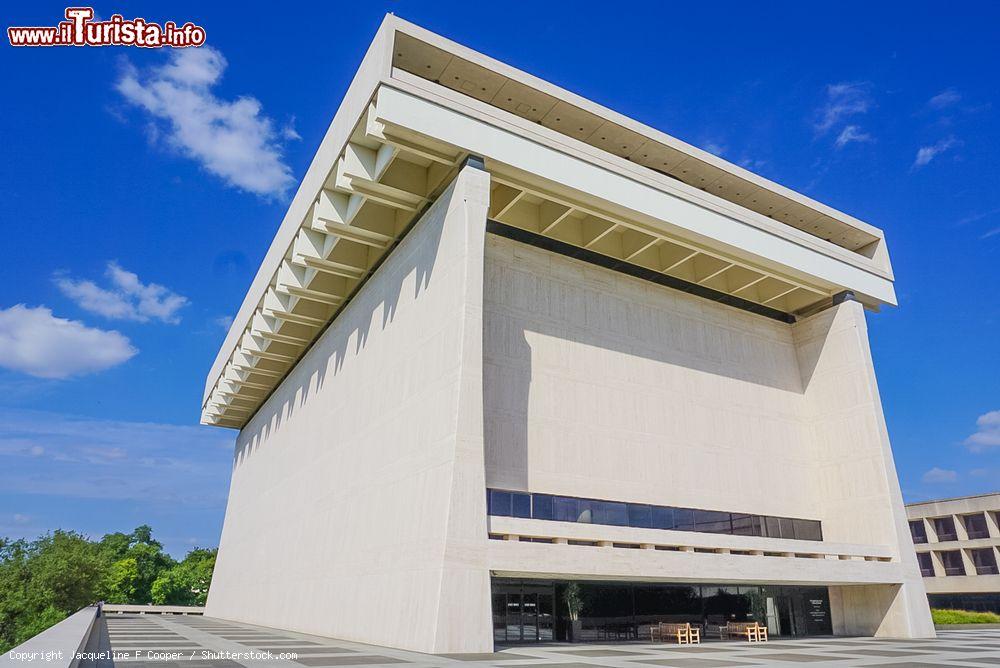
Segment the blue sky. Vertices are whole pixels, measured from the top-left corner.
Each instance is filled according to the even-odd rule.
[[[233,432],[196,426],[205,375],[282,215],[384,13],[390,11],[720,155],[886,230],[901,306],[869,317],[873,351],[904,496],[909,500],[1000,490],[1000,98],[1000,6],[989,3],[944,6],[939,3],[837,3],[825,9],[801,3],[686,5],[516,3],[326,3],[286,5],[290,14],[275,13],[273,3],[242,3],[238,12],[221,3],[95,4],[96,14],[194,22],[206,28],[210,49],[197,54],[120,47],[0,50],[0,130],[5,158],[0,163],[0,226],[0,535],[33,536],[53,528],[71,528],[96,535],[148,522],[172,552],[217,544],[227,493]],[[33,1],[5,6],[4,25],[55,25],[66,5]]]

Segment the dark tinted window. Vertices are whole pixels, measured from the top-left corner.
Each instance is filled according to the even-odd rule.
[[[761,521],[759,516],[733,513],[732,517],[733,533],[737,535],[742,535],[757,536],[761,535]]]
[[[963,519],[969,539],[987,538],[989,535],[985,516],[982,512],[976,514],[963,516]]]
[[[674,508],[674,527],[676,530],[689,531],[695,531],[694,512],[692,509],[680,508]]]
[[[488,511],[490,515],[499,516],[511,516],[511,493],[499,490],[490,490],[488,498]]]
[[[931,554],[926,552],[921,553],[917,553],[917,559],[922,576],[927,577],[933,577],[934,573]]]
[[[953,551],[939,552],[946,575],[952,576],[953,575],[962,576],[966,575],[963,561],[960,553],[957,549]]]
[[[627,504],[628,520],[628,525],[632,527],[647,528],[652,527],[651,507],[647,505],[637,504]]]
[[[674,516],[674,509],[670,507],[654,506],[651,511],[652,519],[652,527],[659,529],[672,529],[675,527]]]
[[[957,536],[953,519],[950,517],[932,519],[937,535],[938,541],[953,541],[957,539]]]
[[[717,533],[731,533],[732,529],[730,513],[714,511],[695,510],[694,512],[695,530],[700,532]]]
[[[613,502],[601,502],[601,510],[599,523],[620,526],[628,526],[628,519],[627,506],[625,503]]]
[[[598,513],[598,502],[587,499],[577,499],[577,517],[575,521],[583,523],[595,523],[595,517]]]
[[[970,555],[975,566],[977,575],[994,575],[998,574],[998,568],[996,559],[993,548],[983,548],[970,550]]]
[[[574,522],[578,521],[578,504],[576,499],[565,497],[553,497],[553,511],[554,519],[560,521],[565,521]]]
[[[553,519],[553,497],[549,495],[539,494],[534,494],[532,497],[533,508],[532,506],[532,516],[537,519],[542,519],[549,520]]]
[[[531,498],[529,494],[523,493],[512,493],[512,514],[514,517],[525,518],[531,518]]]
[[[815,520],[771,517],[729,512],[658,506],[580,498],[487,489],[488,514],[495,516],[507,516],[548,520],[714,533],[759,536],[822,541],[821,523]]]
[[[794,534],[794,538],[801,540],[808,540],[821,541],[822,537],[819,522],[812,520],[808,520],[792,519]]]
[[[923,520],[915,520],[909,522],[912,539],[915,544],[927,543],[926,529]]]

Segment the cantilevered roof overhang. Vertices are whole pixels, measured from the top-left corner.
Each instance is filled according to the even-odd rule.
[[[411,225],[422,209],[449,183],[469,154],[481,157],[492,178],[490,218],[505,226],[626,263],[789,316],[807,312],[848,289],[869,307],[896,303],[883,232],[664,134],[390,15],[385,19],[292,202],[207,378],[201,422],[240,429]]]

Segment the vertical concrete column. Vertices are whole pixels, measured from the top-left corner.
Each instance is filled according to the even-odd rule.
[[[450,465],[450,499],[447,522],[433,653],[492,652],[493,642],[490,575],[487,564],[487,528],[483,404],[483,308],[486,224],[490,193],[490,177],[479,158],[470,157],[460,171],[454,183],[454,197],[445,221],[445,234],[463,247],[455,252],[463,257],[462,268],[454,279],[461,281],[462,329],[459,340],[458,397],[452,413],[456,447]]]
[[[928,523],[925,518],[921,518],[917,520],[924,528],[924,534],[928,543],[931,541],[931,534],[929,526],[928,528]]]
[[[984,514],[986,519],[986,523],[990,539],[991,538],[1000,538],[1000,525],[998,525],[998,513],[990,511],[986,511]]]
[[[923,519],[928,539],[928,543],[935,543],[939,542],[939,540],[935,525],[932,518],[925,518]]]
[[[956,536],[959,541],[964,541],[969,540],[967,529],[965,525],[963,517],[960,515],[951,515],[955,526]]]
[[[966,575],[973,576],[977,575],[975,564],[972,559],[970,550],[963,547],[960,551]]]
[[[874,369],[863,307],[846,294],[831,307],[792,325],[803,391],[810,419],[815,461],[819,464],[816,503],[820,509],[825,541],[888,545],[902,570],[903,584],[831,588],[831,605],[835,633],[899,637],[931,637],[935,635],[903,504]]]
[[[934,575],[936,577],[943,577],[946,575],[942,559],[939,551],[930,551]]]

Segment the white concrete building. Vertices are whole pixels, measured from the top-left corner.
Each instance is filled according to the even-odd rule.
[[[895,304],[892,272],[882,231],[646,126],[390,15],[377,34],[276,234],[206,382],[203,422],[239,430],[220,554],[206,612],[211,616],[427,652],[487,652],[497,643],[642,637],[654,621],[692,621],[710,633],[726,620],[757,618],[775,635],[830,633],[922,638],[934,634],[898,485],[869,348],[864,310]]]
[[[1000,571],[997,566],[1000,555],[1000,493],[994,493],[908,504],[906,510],[919,565],[931,607],[937,608],[1000,612]]]

